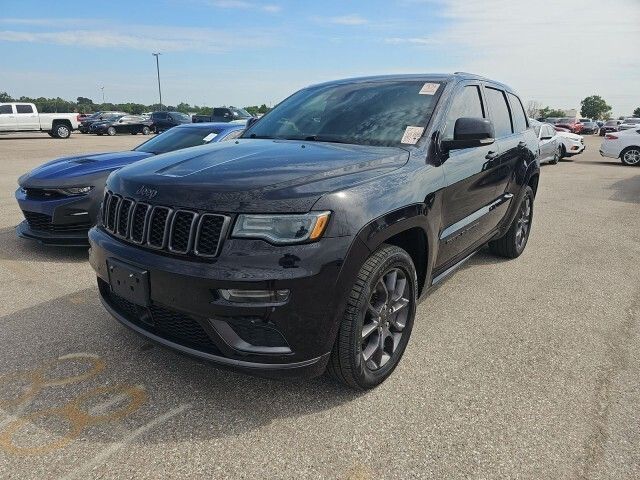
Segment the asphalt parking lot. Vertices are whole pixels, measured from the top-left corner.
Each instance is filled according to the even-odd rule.
[[[101,308],[86,250],[51,249],[15,238],[14,228],[23,218],[13,198],[17,176],[49,159],[74,153],[125,150],[142,142],[142,136],[99,137],[75,134],[68,140],[56,140],[44,135],[0,135],[0,478],[323,478],[360,479],[387,478],[640,478],[640,170],[598,155],[599,137],[586,136],[587,152],[571,160],[543,167],[530,240],[524,255],[509,262],[481,252],[421,304],[409,347],[397,371],[381,387],[366,393],[351,392],[323,378],[302,382],[265,380],[219,369],[155,346],[119,325]]]

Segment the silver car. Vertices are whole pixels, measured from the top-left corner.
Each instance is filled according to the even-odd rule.
[[[542,123],[532,119],[530,119],[530,123],[536,132],[538,136],[540,155],[540,163],[546,163],[557,164],[562,156],[561,141],[553,125],[546,123]]]

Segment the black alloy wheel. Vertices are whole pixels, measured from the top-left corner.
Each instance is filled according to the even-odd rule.
[[[388,378],[399,363],[409,340],[415,316],[417,300],[417,279],[415,267],[409,254],[400,247],[383,244],[366,260],[359,272],[348,298],[348,303],[342,318],[339,330],[327,368],[328,373],[337,380],[353,388],[361,390],[373,388]]]

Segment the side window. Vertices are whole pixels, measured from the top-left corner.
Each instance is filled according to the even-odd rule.
[[[10,105],[0,105],[0,114],[11,114],[13,113],[12,106]]]
[[[19,114],[33,113],[33,109],[31,105],[16,105],[16,109]]]
[[[494,125],[496,137],[499,138],[512,134],[512,128],[510,114],[504,93],[500,90],[488,87],[485,90],[491,118]]]
[[[525,113],[520,100],[518,97],[508,92],[508,96],[510,101],[512,114],[513,114],[513,125],[515,133],[523,132],[527,127],[527,122]]]
[[[455,123],[458,118],[465,117],[475,117],[484,118],[485,116],[478,86],[471,85],[465,86],[462,90],[458,92],[452,103],[451,107],[448,113],[443,136],[443,140],[452,140],[453,138]]]

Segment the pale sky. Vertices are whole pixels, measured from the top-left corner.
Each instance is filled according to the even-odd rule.
[[[242,106],[277,102],[305,85],[338,78],[386,73],[473,72],[510,84],[526,101],[533,100],[556,108],[578,108],[580,100],[591,94],[601,95],[613,108],[614,115],[629,115],[640,103],[640,0],[534,0],[366,0],[307,2],[292,0],[196,0],[73,2],[60,0],[54,4],[25,0],[3,0],[0,21],[0,90],[15,96],[59,96],[70,100],[82,95],[100,102],[102,85],[108,102],[132,101],[147,104],[157,102],[155,61],[150,52],[160,51],[164,104],[181,103]]]

